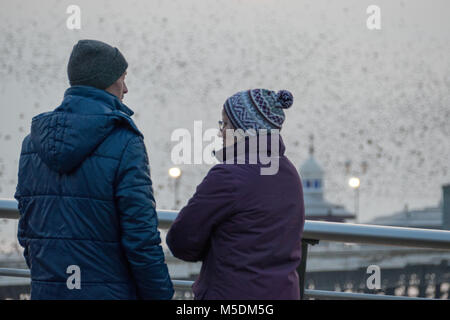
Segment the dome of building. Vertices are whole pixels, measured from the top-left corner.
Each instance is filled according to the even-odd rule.
[[[307,219],[343,222],[347,219],[354,219],[355,215],[347,210],[342,206],[330,203],[324,199],[324,176],[325,172],[316,160],[314,156],[313,137],[310,135],[311,143],[309,149],[309,157],[300,167],[299,171],[303,185],[303,189],[305,208],[305,214]]]

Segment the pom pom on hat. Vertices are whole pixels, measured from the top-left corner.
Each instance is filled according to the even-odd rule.
[[[276,96],[279,103],[278,107],[279,106],[281,108],[286,109],[291,107],[293,103],[293,96],[291,92],[287,90],[280,90],[277,94]]]

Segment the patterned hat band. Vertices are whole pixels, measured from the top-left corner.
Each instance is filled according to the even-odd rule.
[[[252,129],[256,130],[265,129],[269,130],[274,129],[281,129],[283,123],[285,119],[284,109],[291,107],[293,103],[293,98],[292,93],[286,90],[282,90],[277,93],[273,91],[264,89],[254,89],[240,92],[239,92],[227,99],[224,105],[225,112],[235,128],[246,130]]]

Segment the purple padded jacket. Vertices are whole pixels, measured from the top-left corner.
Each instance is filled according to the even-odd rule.
[[[296,271],[301,259],[301,240],[304,224],[304,205],[302,184],[297,170],[284,154],[285,148],[281,136],[277,136],[278,170],[277,174],[267,175],[261,174],[261,168],[270,166],[258,157],[256,162],[252,160],[252,151],[249,151],[249,137],[229,148],[234,148],[235,153],[231,160],[215,165],[197,188],[195,193],[186,206],[181,210],[167,235],[166,241],[174,256],[186,261],[203,261],[201,271],[193,286],[195,299],[264,299],[300,299],[299,276]],[[267,138],[267,143],[258,145],[256,153],[260,154],[276,155],[270,143],[271,139]],[[215,155],[220,160],[226,159],[225,148]],[[245,151],[237,146],[245,141]]]

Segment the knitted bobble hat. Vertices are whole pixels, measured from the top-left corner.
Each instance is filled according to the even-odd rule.
[[[261,129],[268,129],[266,130],[276,129],[280,130],[285,119],[285,115],[283,110],[291,107],[293,103],[293,94],[287,90],[281,90],[277,93],[273,91],[265,89],[253,89],[239,92],[227,99],[224,105],[225,112],[235,128],[239,128],[245,130],[253,129],[257,131]]]

